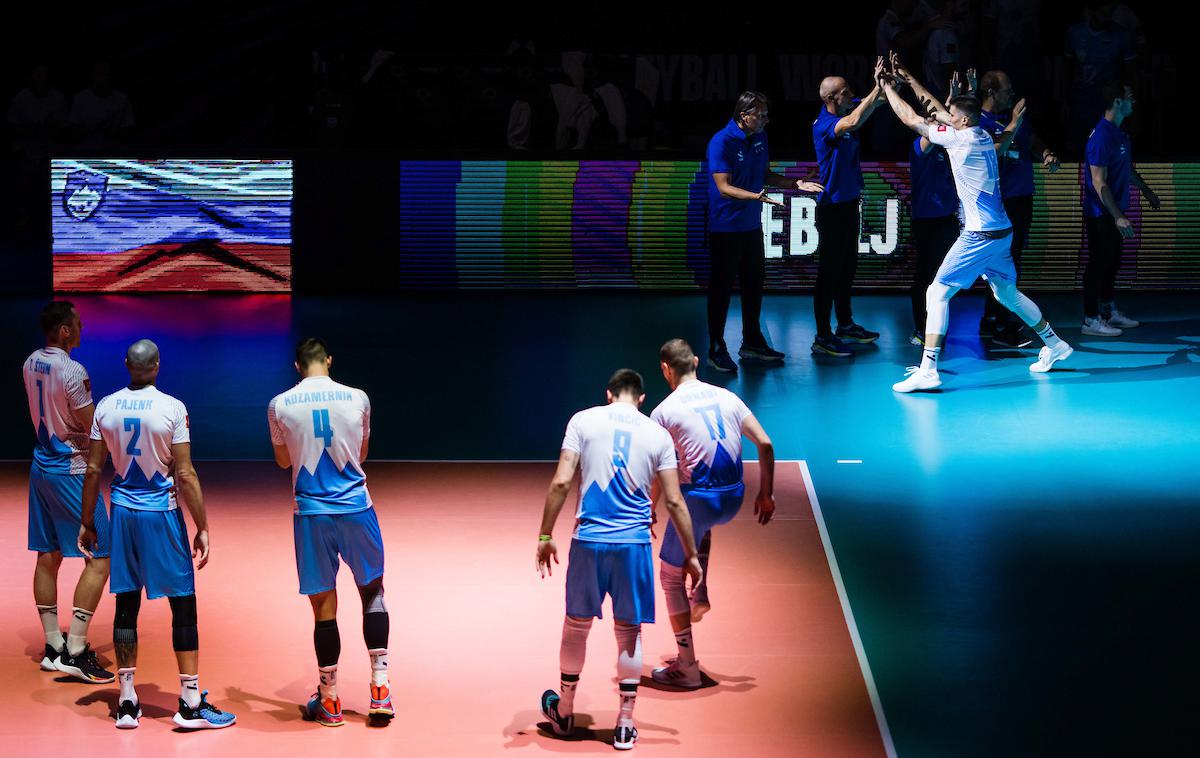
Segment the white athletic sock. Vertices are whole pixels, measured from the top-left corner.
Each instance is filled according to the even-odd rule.
[[[43,626],[46,643],[51,646],[54,650],[62,650],[64,643],[64,638],[59,623],[57,605],[36,605]]]
[[[134,686],[134,678],[136,667],[130,667],[126,668],[119,668],[117,673],[120,691],[119,697],[119,701],[131,701],[135,704],[139,703]]]
[[[378,686],[384,686],[388,685],[388,653],[386,649],[376,649],[368,651],[371,663],[372,679],[372,684]]]
[[[568,716],[574,713],[574,700],[579,680],[578,675],[562,673],[560,677],[560,699],[558,707],[558,712],[560,716]]]
[[[322,700],[337,700],[337,665],[325,667],[319,667],[319,684],[318,691],[319,695]]]
[[[922,361],[920,365],[920,371],[925,372],[937,369],[937,363],[940,356],[941,347],[931,347],[927,346],[923,348],[922,357]]]
[[[675,632],[675,637],[679,652],[679,666],[690,667],[696,663],[696,658],[692,633],[692,626],[688,627],[680,631]]]
[[[198,707],[201,701],[201,695],[198,682],[198,675],[179,674],[179,678],[181,683],[181,693],[180,697],[189,708],[194,708]]]
[[[1037,333],[1046,345],[1052,348],[1056,347],[1063,342],[1056,334],[1047,321],[1045,328],[1037,332]]]
[[[71,656],[79,655],[85,648],[88,629],[93,616],[94,612],[83,608],[74,607],[72,618],[67,639],[67,645],[68,651]]]
[[[616,726],[633,726],[633,712],[636,701],[638,685],[640,681],[643,660],[640,625],[628,625],[617,622],[614,626],[618,647],[618,663],[617,667],[620,695],[620,709]]]

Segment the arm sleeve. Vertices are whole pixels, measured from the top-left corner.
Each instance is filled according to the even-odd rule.
[[[945,147],[949,147],[958,143],[961,139],[959,131],[941,124],[929,127],[928,134],[928,138],[933,144]]]
[[[71,411],[86,407],[93,403],[90,380],[86,371],[82,365],[74,363],[66,374],[64,384]]]
[[[363,439],[366,440],[370,438],[371,428],[370,429],[371,411],[371,405],[368,397],[366,393],[360,390],[364,408],[363,411]]]
[[[676,450],[671,436],[664,430],[660,442],[660,448],[656,470],[660,471],[665,470],[678,468],[678,464]]]
[[[578,426],[578,413],[568,423],[562,444],[561,449],[571,451],[581,455],[581,441]]]
[[[726,147],[726,142],[719,135],[711,140],[708,147],[707,152],[708,171],[710,175],[714,173],[732,173],[733,169],[733,162]]]
[[[267,412],[269,431],[273,446],[280,446],[285,445],[285,440],[282,426],[276,414],[276,404],[279,398],[277,397],[270,402]]]
[[[92,426],[89,437],[91,440],[100,441],[103,439],[101,431],[101,421],[102,415],[99,406],[93,416]]]
[[[1108,167],[1110,158],[1109,153],[1104,140],[1097,134],[1093,133],[1089,138],[1085,150],[1087,161],[1090,166],[1103,167]],[[1091,184],[1090,171],[1086,177],[1086,181]]]
[[[175,422],[172,440],[172,444],[178,444],[190,442],[190,420],[186,408],[182,402],[178,402],[175,414]]]

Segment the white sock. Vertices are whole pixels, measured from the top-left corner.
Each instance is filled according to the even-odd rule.
[[[372,674],[372,684],[378,686],[384,686],[388,685],[388,653],[386,649],[376,649],[368,651],[370,657]]]
[[[72,619],[67,638],[68,653],[72,656],[79,655],[85,648],[88,629],[93,616],[94,612],[83,608],[74,607]]]
[[[135,704],[139,703],[134,687],[134,678],[136,667],[118,668],[118,679],[120,691],[119,697],[119,701],[131,701]]]
[[[679,653],[679,666],[690,667],[696,663],[696,658],[691,626],[679,631],[675,632],[675,637],[677,642]]]
[[[201,701],[201,695],[198,683],[198,675],[179,674],[179,678],[181,683],[181,693],[180,697],[188,707],[193,708],[198,707]]]
[[[940,356],[941,347],[931,347],[927,346],[923,348],[922,357],[920,368],[921,372],[936,371],[937,367],[937,363]]]
[[[319,684],[318,691],[319,695],[322,700],[337,700],[337,665],[325,667],[319,667]]]
[[[46,643],[51,646],[54,650],[62,650],[64,643],[64,638],[59,624],[57,606],[55,605],[36,605],[43,626]]]
[[[638,685],[640,681],[643,657],[642,652],[640,625],[628,625],[617,622],[614,626],[618,647],[618,663],[617,668],[620,693],[620,709],[616,726],[633,726],[633,712],[636,701]]]
[[[1038,335],[1048,347],[1054,348],[1063,342],[1062,341],[1047,322],[1044,328],[1037,332]]]

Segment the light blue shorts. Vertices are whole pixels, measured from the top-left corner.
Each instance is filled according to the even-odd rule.
[[[345,514],[332,514],[294,515],[294,532],[297,569],[301,594],[312,595],[335,589],[340,560],[344,560],[351,570],[357,586],[364,586],[384,575],[384,547],[375,509],[369,509]]]
[[[655,619],[655,605],[651,543],[607,543],[572,539],[566,581],[566,614],[574,618],[603,617],[602,606],[605,595],[611,595],[614,619],[627,624],[653,623]]]
[[[1017,275],[1011,253],[1012,233],[1011,228],[1004,237],[996,238],[979,232],[963,231],[949,250],[935,277],[935,282],[959,289],[969,289],[982,274],[991,280],[1016,283]]]
[[[162,597],[179,597],[195,594],[194,574],[191,547],[182,511],[178,508],[170,510],[140,510],[118,505],[113,507],[112,522],[112,546],[110,592],[117,594],[145,589],[147,600]]]
[[[29,482],[28,549],[43,553],[61,552],[65,557],[83,557],[77,546],[81,522],[83,475],[45,473],[35,464],[31,465]],[[108,515],[103,498],[98,495],[94,516],[97,540],[93,553],[98,559],[110,556],[110,532]]]

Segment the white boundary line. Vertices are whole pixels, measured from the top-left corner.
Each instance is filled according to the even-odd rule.
[[[796,462],[800,468],[827,559],[837,591],[842,609],[868,692],[886,753],[891,758],[896,758],[897,754],[887,723],[878,691],[852,611],[824,518],[817,497],[806,461],[801,460]]]

